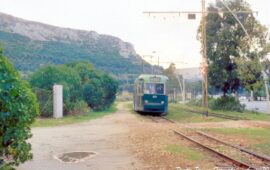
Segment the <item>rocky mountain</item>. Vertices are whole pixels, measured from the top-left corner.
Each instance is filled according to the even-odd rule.
[[[9,57],[17,69],[24,71],[33,71],[45,65],[52,64],[61,64],[74,61],[88,61],[94,64],[94,66],[102,70],[116,74],[129,73],[140,73],[142,70],[142,62],[143,63],[147,73],[151,71],[150,64],[145,62],[135,51],[131,43],[125,42],[118,38],[113,36],[99,34],[94,31],[88,31],[57,27],[37,22],[29,21],[15,17],[6,14],[0,13],[0,41],[3,45],[5,55]],[[161,70],[161,67],[156,69]]]

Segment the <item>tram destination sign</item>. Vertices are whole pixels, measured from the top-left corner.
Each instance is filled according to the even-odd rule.
[[[160,82],[161,80],[161,78],[159,77],[150,77],[150,81],[153,82]]]

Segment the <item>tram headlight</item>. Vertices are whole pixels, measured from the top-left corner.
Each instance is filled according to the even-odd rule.
[[[161,104],[164,104],[166,102],[162,101],[161,100]]]
[[[147,104],[148,102],[148,100],[146,100],[143,102]]]

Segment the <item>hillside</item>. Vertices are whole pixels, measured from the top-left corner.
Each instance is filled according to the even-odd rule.
[[[141,73],[142,69],[142,62],[144,62],[146,72],[151,72],[150,64],[146,63],[135,51],[133,47],[130,43],[125,42],[118,38],[112,36],[99,34],[93,31],[78,30],[67,28],[62,28],[25,20],[1,13],[0,14],[0,42],[4,47],[4,54],[9,57],[17,69],[24,72],[33,71],[45,65],[52,64],[61,64],[73,61],[88,61],[94,64],[96,68],[115,74],[132,73]]]

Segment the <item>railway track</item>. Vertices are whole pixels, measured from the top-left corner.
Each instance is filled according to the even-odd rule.
[[[239,150],[243,152],[247,153],[256,157],[264,161],[266,161],[270,163],[270,157],[262,154],[259,154],[251,150],[244,148],[240,146],[231,144],[220,140],[218,139],[217,138],[205,133],[206,132],[197,131],[197,133],[203,136],[216,141],[223,144]]]
[[[144,116],[147,118],[156,123],[174,123],[176,122],[172,120],[167,118],[164,116],[153,116],[147,115],[149,116]]]
[[[196,131],[191,129],[187,129],[191,132],[185,134],[185,133],[179,131],[173,130],[172,131],[177,135],[199,146],[205,150],[212,153],[213,154],[218,156],[223,160],[227,162],[226,166],[232,167],[237,169],[241,168],[242,169],[269,169],[270,167],[270,157],[265,155],[259,154],[251,150],[241,147],[237,145],[230,144],[223,141],[206,133],[201,131]],[[171,123],[178,123],[166,117],[156,117],[150,116],[149,118],[153,121],[157,123],[160,123],[165,121]]]
[[[262,155],[241,147],[227,143],[207,134],[203,132],[195,132],[197,131],[187,134],[185,134],[182,132],[177,131],[173,130],[175,134],[176,134],[192,142],[206,150],[216,155],[225,160],[233,165],[239,167],[237,168],[250,169],[261,169],[270,168],[270,160],[268,156]]]

